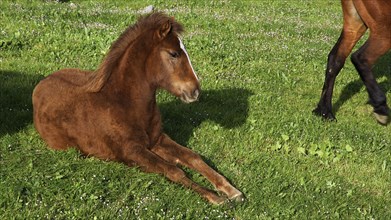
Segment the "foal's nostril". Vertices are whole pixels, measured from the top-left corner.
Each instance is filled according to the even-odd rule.
[[[192,96],[197,99],[199,95],[200,91],[199,93],[199,89],[195,89],[197,90],[194,90]]]

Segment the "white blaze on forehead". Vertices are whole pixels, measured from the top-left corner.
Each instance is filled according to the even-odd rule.
[[[178,36],[179,44],[180,42],[180,47],[186,56],[188,60],[192,71],[197,80],[198,80],[198,77],[195,72],[192,65],[188,54],[182,41]]]

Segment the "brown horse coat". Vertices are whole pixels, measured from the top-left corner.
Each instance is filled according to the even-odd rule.
[[[180,183],[193,189],[209,201],[216,204],[222,203],[225,199],[214,192],[198,185],[189,179],[185,174],[176,164],[187,166],[201,173],[220,191],[224,193],[229,199],[242,200],[243,196],[241,192],[236,189],[221,175],[208,166],[199,155],[176,143],[162,132],[161,120],[155,97],[157,88],[166,89],[186,103],[197,100],[200,88],[198,79],[192,67],[187,53],[179,36],[184,28],[172,18],[160,13],[154,13],[138,20],[136,24],[127,29],[112,46],[109,52],[98,69],[92,72],[75,69],[63,69],[50,75],[36,86],[33,93],[34,121],[35,126],[40,135],[51,148],[63,150],[74,146],[84,154],[97,157],[104,160],[118,161],[130,166],[137,165],[145,171],[163,174],[172,181]]]
[[[341,0],[343,15],[343,29],[337,42],[329,54],[325,79],[320,100],[314,113],[327,119],[335,120],[335,117],[332,112],[332,97],[335,80],[340,71],[344,65],[346,59],[349,55],[355,45],[365,32],[369,28],[369,38],[359,50],[352,54],[351,59],[365,85],[369,96],[369,100],[374,109],[374,114],[378,122],[382,124],[388,124],[388,119],[389,109],[386,102],[386,96],[377,83],[375,78],[372,72],[372,68],[377,59],[391,49],[391,0]]]

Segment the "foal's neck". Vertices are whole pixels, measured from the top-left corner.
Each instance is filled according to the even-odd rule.
[[[150,105],[156,102],[155,97],[157,88],[150,80],[145,72],[145,65],[148,54],[144,51],[133,47],[129,47],[121,58],[116,66],[107,82],[107,84],[103,87],[102,91],[118,101],[122,101],[126,102],[133,101],[136,103],[144,103]]]

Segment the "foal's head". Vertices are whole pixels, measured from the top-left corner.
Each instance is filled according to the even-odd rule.
[[[193,69],[185,48],[179,36],[183,30],[182,25],[177,22],[172,18],[162,13],[156,12],[144,17],[140,18],[136,24],[128,28],[114,43],[98,70],[91,74],[89,80],[85,86],[86,91],[91,92],[99,92],[104,86],[112,75],[112,72],[122,66],[127,65],[144,66],[145,75],[145,79],[149,82],[153,84],[153,88],[158,87],[164,88],[187,103],[196,101],[199,95],[200,89],[198,78]],[[133,48],[136,54],[131,55],[132,60],[127,60],[120,65],[120,61],[123,58],[129,59],[129,54],[125,53],[129,48]],[[142,61],[136,58],[142,57]]]
[[[189,103],[197,100],[200,92],[200,85],[196,74],[192,66],[187,52],[180,37],[180,32],[184,28],[172,18],[166,16],[162,16],[158,27],[154,32],[153,37],[155,42],[155,46],[152,51],[147,61],[147,74],[153,74],[158,86],[167,90],[171,93],[180,98],[184,102]]]

